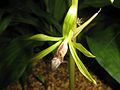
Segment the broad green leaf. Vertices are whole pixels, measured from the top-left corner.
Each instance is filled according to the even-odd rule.
[[[84,65],[79,58],[74,47],[73,48],[73,44],[70,40],[69,45],[70,51],[73,57],[78,68],[81,73],[89,80],[95,84],[96,84],[96,82],[92,77]]]
[[[8,26],[11,20],[11,16],[9,16],[0,21],[0,35],[4,30],[5,32],[5,30]]]
[[[82,44],[78,43],[73,43],[74,47],[84,54],[84,55],[88,57],[95,58],[95,56],[91,54],[88,50],[84,48]]]
[[[83,29],[91,22],[92,22],[93,19],[98,15],[101,10],[101,9],[96,13],[89,19],[84,23],[74,30],[74,33],[73,38],[76,38]]]
[[[62,37],[56,37],[48,36],[44,34],[38,34],[34,35],[27,39],[39,41],[58,41],[64,38]]]
[[[108,27],[102,22],[104,24],[101,24],[97,26],[95,27],[97,28],[92,29],[95,31],[88,34],[90,35],[87,38],[88,44],[91,50],[96,57],[97,60],[100,65],[111,75],[114,79],[120,83],[120,40],[119,42],[120,38],[120,31],[119,33],[120,27],[119,28],[120,24],[116,24],[108,26]]]
[[[58,41],[58,42],[44,50],[35,55],[32,59],[33,62],[36,62],[51,52],[59,46],[62,41]]]

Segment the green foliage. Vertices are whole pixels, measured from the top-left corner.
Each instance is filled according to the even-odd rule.
[[[113,5],[116,7],[120,8],[120,1],[118,0],[114,0]]]
[[[22,38],[19,38],[15,39],[9,43],[11,44],[7,45],[9,46],[7,47],[0,52],[0,60],[1,58],[0,63],[0,87],[1,89],[7,85],[11,82],[12,82],[19,79],[23,74],[26,70],[27,67],[30,63],[31,53],[30,49],[32,44],[30,43],[33,43],[29,41],[29,42],[22,39]]]
[[[66,11],[67,7],[66,3],[68,3],[65,0],[49,0],[49,3],[50,3],[49,6],[51,6],[52,10],[49,10],[50,13],[53,14],[53,17],[57,20],[57,22],[60,22],[63,19],[63,17],[65,15],[65,11]],[[54,3],[54,6],[53,6],[53,3]],[[49,7],[48,9],[50,9]],[[59,3],[59,4],[58,3]],[[51,4],[51,5],[50,5]]]
[[[5,32],[5,30],[8,26],[11,20],[11,16],[9,16],[7,17],[2,20],[0,20],[0,35],[4,30]]]
[[[61,28],[60,24],[59,23],[55,17],[57,17],[58,14],[56,14],[56,16],[53,17],[52,15],[53,13],[50,13],[50,11],[49,10],[45,12],[44,10],[43,10],[39,7],[40,6],[33,2],[33,1],[29,2],[29,7],[34,15],[34,14],[39,17],[38,18],[42,18],[45,19],[47,22],[45,22],[45,24],[47,24],[47,22],[48,22],[49,25],[46,26],[44,27],[48,27],[48,26],[53,25],[57,29],[58,32],[60,32]],[[47,6],[46,6],[46,9],[51,9],[51,8],[54,8],[54,6],[53,3],[52,3],[52,7],[50,7],[48,4],[46,4]],[[49,1],[49,3],[53,2],[54,0]],[[56,9],[60,9],[60,7]],[[44,30],[44,31],[47,31],[47,30]],[[49,6],[50,8],[48,8]],[[50,33],[50,30],[49,33]],[[64,10],[63,10],[65,12]],[[65,6],[64,6],[65,7]],[[44,22],[43,22],[44,23]],[[43,28],[44,29],[44,28]]]
[[[80,8],[83,8],[91,6],[94,7],[103,7],[107,5],[110,5],[111,4],[110,0],[98,0],[100,1],[96,0],[91,0],[93,1],[89,0],[84,0],[80,6]]]
[[[120,83],[120,69],[119,71],[120,65],[119,66],[120,61],[120,42],[119,44],[120,36],[120,31],[119,33],[120,28],[119,26],[120,24],[114,24],[109,26],[105,26],[102,24],[101,24],[97,25],[97,26],[87,39],[89,45],[91,50],[96,57],[97,60],[102,67],[104,67],[104,68],[114,79]]]
[[[22,23],[34,26],[34,27],[39,28],[39,20],[38,19],[33,17],[29,15],[25,16],[24,17],[22,16],[18,16],[18,17],[14,19],[14,22],[18,23]]]
[[[93,1],[89,0],[83,0],[80,4],[79,8],[82,9],[82,8],[91,7],[100,7],[100,8],[110,5],[114,6],[118,8],[120,8],[120,1],[118,0],[98,0],[100,1],[96,0],[91,0]]]

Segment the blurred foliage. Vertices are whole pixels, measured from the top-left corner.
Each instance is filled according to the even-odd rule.
[[[0,59],[1,57],[0,64],[0,86],[1,88],[5,86],[11,82],[16,80],[21,77],[21,76],[26,69],[28,65],[30,62],[31,52],[30,45],[32,45],[31,42],[27,42],[19,38],[12,40],[9,44],[9,46],[5,48],[1,53],[0,51]]]
[[[30,64],[31,66],[31,63],[30,58],[33,57],[35,51],[34,50],[35,47],[39,46],[40,50],[43,45],[47,46],[51,44],[52,43],[43,43],[45,42],[38,43],[34,43],[31,41],[26,41],[26,36],[41,33],[54,36],[61,36],[61,30],[64,18],[68,9],[71,4],[71,0],[4,0],[6,1],[2,0],[0,2],[0,54],[0,89],[7,86],[9,83],[19,79],[28,69],[27,69]],[[97,55],[97,60],[101,66],[103,66],[108,73],[119,82],[120,82],[120,73],[118,63],[120,63],[120,58],[119,50],[120,50],[119,46],[120,46],[119,42],[120,38],[119,36],[120,16],[118,12],[120,12],[120,1],[118,0],[114,0],[113,4],[108,0],[99,0],[101,1],[95,0],[79,0],[79,11],[78,16],[83,17],[83,21],[87,19],[92,14],[98,10],[98,8],[102,7],[102,11],[100,15],[83,31],[83,33],[87,32],[86,36],[87,35],[88,44],[91,50],[96,57]],[[87,31],[88,29],[93,29],[88,31]],[[78,36],[78,40],[80,40],[79,38]]]
[[[120,20],[119,15],[115,15],[116,14],[120,11],[120,10],[112,11],[113,9],[112,7],[111,11],[107,11],[107,15],[108,14],[110,15],[106,17],[97,24],[96,27],[92,28],[91,32],[88,33],[88,37],[87,38],[88,44],[91,50],[94,54],[95,55],[97,60],[102,67],[117,81],[120,83],[120,72],[119,68],[120,56],[120,42],[119,44],[120,36]],[[104,23],[103,21],[104,19]],[[113,14],[114,13],[114,16]]]
[[[120,65],[119,66],[120,58],[120,50],[119,52],[120,44],[119,42],[120,38],[120,31],[119,31],[120,29],[119,24],[114,24],[109,26],[105,26],[100,24],[94,29],[95,31],[87,38],[89,46],[90,46],[90,48],[96,56],[96,58],[101,65],[103,68],[104,66],[104,69],[108,71],[109,74],[113,77],[120,83],[120,69],[119,71]],[[105,22],[104,23],[105,25]],[[101,30],[102,29],[104,30]]]

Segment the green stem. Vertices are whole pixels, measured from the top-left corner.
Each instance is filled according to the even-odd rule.
[[[74,80],[75,76],[75,63],[73,58],[71,54],[70,53],[69,66],[69,84],[70,90],[74,90],[75,86],[74,84],[75,84]]]
[[[76,6],[77,8],[78,4],[78,0],[72,0],[72,5]]]
[[[71,54],[70,53],[69,66],[69,84],[70,90],[74,90],[75,88],[75,63],[73,58]],[[72,0],[72,5],[76,7],[77,9],[78,7],[78,0]],[[73,42],[76,42],[76,38],[74,38]],[[74,27],[75,29],[76,27],[76,22]]]

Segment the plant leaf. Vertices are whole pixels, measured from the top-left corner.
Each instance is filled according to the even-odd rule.
[[[51,52],[59,46],[62,41],[58,41],[58,42],[44,50],[35,55],[36,56],[31,59],[33,60],[31,61],[36,62]]]
[[[53,14],[55,19],[59,22],[61,20],[62,20],[63,17],[65,12],[66,12],[67,9],[66,6],[65,0],[55,0],[54,10]],[[52,5],[53,7],[53,2]],[[50,1],[51,3],[51,0]]]
[[[94,55],[95,55],[98,62],[114,79],[120,83],[120,63],[119,65],[120,61],[120,42],[119,44],[120,36],[120,30],[119,32],[120,28],[120,24],[108,25],[110,26],[105,28],[105,24],[102,22],[103,25],[99,25],[95,27],[97,28],[94,28],[94,32],[89,33],[89,36],[87,37],[87,41],[90,48]]]
[[[58,29],[56,30],[61,30],[61,28],[60,24],[56,21],[54,17],[47,12],[43,11],[40,7],[31,0],[29,2],[29,7],[35,15],[39,17],[39,18],[43,18],[47,20],[48,23],[53,25]]]
[[[0,34],[6,29],[9,24],[11,20],[11,16],[9,16],[5,18],[1,21],[0,22]]]
[[[95,58],[94,54],[93,56],[92,53],[91,53],[86,49],[84,48],[82,44],[78,43],[73,43],[74,47],[84,54],[84,55],[88,57]]]
[[[35,18],[28,15],[29,16],[24,17],[20,16],[22,17],[18,17],[13,20],[16,22],[23,23],[35,26],[35,27],[39,27],[39,25],[38,21],[39,23],[38,19]]]
[[[44,34],[38,34],[34,35],[27,39],[39,41],[58,41],[64,38],[62,37],[56,37],[48,36]]]
[[[70,40],[69,43],[69,45],[70,51],[73,57],[78,68],[81,73],[89,80],[95,84],[96,84],[96,82],[92,77],[84,65],[79,58],[74,47],[73,48],[73,44]]]
[[[20,38],[17,38],[15,39],[9,43],[8,47],[5,47],[3,51],[0,52],[0,60],[1,58],[0,63],[0,89],[3,88],[5,88],[10,82],[14,82],[14,81],[19,79],[25,71],[27,67],[30,63],[30,59],[32,55],[31,56],[32,52],[31,54],[31,48],[32,44],[31,41],[26,41]]]

